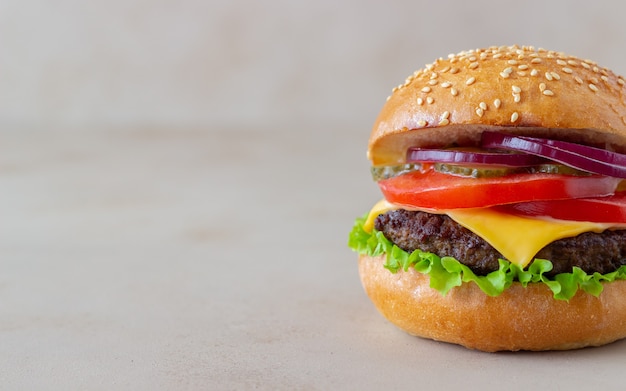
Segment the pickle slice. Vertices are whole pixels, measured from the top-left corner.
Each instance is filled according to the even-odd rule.
[[[588,172],[584,171],[560,164],[543,164],[525,167],[516,167],[484,165],[471,166],[443,163],[436,163],[432,166],[435,171],[447,174],[471,178],[487,178],[503,176],[520,173],[543,173],[567,175],[580,176],[585,176],[592,175]],[[410,172],[422,169],[422,165],[418,163],[409,163],[405,164],[384,166],[372,166],[371,171],[372,177],[374,181],[378,181],[391,178]]]
[[[527,167],[514,167],[492,166],[465,166],[443,163],[436,163],[433,168],[439,172],[459,176],[476,178],[495,177],[503,176],[515,173],[524,172]]]
[[[408,163],[404,164],[385,166],[375,166],[371,167],[371,172],[373,180],[377,182],[381,180],[387,179],[404,174],[409,172],[416,171],[421,169],[421,164],[417,163]]]
[[[547,173],[567,175],[580,176],[588,176],[592,175],[592,173],[574,168],[566,165],[560,164],[544,164],[536,166],[528,167],[530,173]]]
[[[442,163],[438,163],[433,166],[436,171],[452,175],[476,178],[496,177],[519,173],[543,173],[578,176],[585,176],[592,175],[588,172],[576,169],[566,165],[546,163],[534,166],[522,167],[484,166],[466,166]]]

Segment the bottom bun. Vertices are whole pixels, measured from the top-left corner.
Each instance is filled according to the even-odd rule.
[[[407,272],[400,271],[395,274],[384,268],[385,256],[372,257],[360,255],[359,270],[364,289],[382,315],[395,325],[412,335],[452,343],[487,352],[529,350],[533,351],[550,350],[564,350],[603,345],[626,337],[626,280],[604,283],[604,289],[598,298],[579,290],[570,301],[556,300],[546,284],[529,284],[524,288],[520,283],[515,283],[496,298],[488,296],[473,283],[465,283],[450,290],[446,296],[429,287],[429,277],[410,268]]]

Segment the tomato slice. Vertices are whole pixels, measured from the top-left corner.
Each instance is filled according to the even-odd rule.
[[[500,177],[474,178],[463,177],[446,174],[431,169],[426,171],[415,171],[377,182],[383,194],[389,202],[401,205],[432,209],[445,209],[482,207],[532,201],[609,196],[614,193],[621,179],[617,178],[597,175],[583,176],[574,176],[568,175],[527,173],[513,174]]]
[[[539,216],[551,217],[557,219],[576,221],[584,221],[602,223],[626,223],[626,193],[621,193],[610,196],[578,199],[554,200],[539,201],[497,206],[496,208],[507,213],[536,217]]]

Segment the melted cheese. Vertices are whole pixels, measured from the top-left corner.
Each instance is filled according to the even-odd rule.
[[[384,199],[376,203],[371,209],[363,226],[365,232],[371,233],[374,228],[375,219],[380,215],[385,213],[391,210],[399,209],[399,207],[394,205],[390,203]]]
[[[447,211],[448,216],[461,225],[467,228],[482,238],[503,255],[509,261],[523,267],[527,266],[541,249],[553,241],[569,237],[573,237],[585,232],[601,232],[611,227],[611,224],[605,224],[524,217],[501,213],[489,208],[479,208],[477,209],[460,209]]]
[[[441,211],[458,223],[481,237],[511,262],[523,267],[527,266],[541,249],[553,241],[569,237],[573,237],[585,232],[600,232],[617,226],[611,224],[601,223],[581,222],[518,216],[502,213],[489,208],[472,208]],[[376,217],[390,210],[402,208],[382,200],[372,208],[364,225],[364,229],[368,232],[372,231]]]

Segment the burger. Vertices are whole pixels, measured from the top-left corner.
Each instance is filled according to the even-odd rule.
[[[379,312],[390,322],[410,334],[483,351],[564,350],[603,345],[626,337],[626,120],[626,91],[624,78],[592,61],[559,52],[524,46],[507,46],[465,51],[443,57],[418,70],[392,91],[374,124],[367,148],[373,178],[384,196],[368,213],[357,219],[350,234],[349,246],[359,254],[358,267],[363,288]]]

